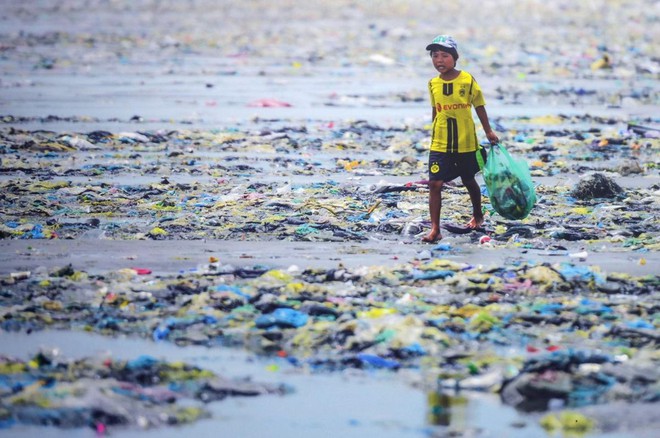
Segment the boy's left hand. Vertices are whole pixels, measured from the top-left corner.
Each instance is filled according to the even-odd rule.
[[[499,139],[497,135],[496,135],[494,131],[490,131],[486,133],[487,138],[490,142],[492,144],[497,144],[499,143]]]

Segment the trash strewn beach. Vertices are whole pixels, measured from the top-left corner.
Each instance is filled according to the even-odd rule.
[[[310,388],[327,377],[323,407],[294,424],[303,436],[485,436],[547,436],[557,433],[595,437],[650,436],[657,428],[660,258],[660,120],[658,116],[658,67],[653,30],[658,3],[625,1],[585,2],[498,1],[440,4],[419,0],[372,3],[287,0],[283,2],[131,2],[39,2],[5,5],[0,40],[0,246],[0,335],[26,338],[61,333],[55,350],[28,344],[18,357],[0,348],[0,427],[28,436],[38,424],[132,436],[183,424],[205,431],[244,423],[243,436],[262,436],[226,404],[229,396],[254,395],[240,404],[255,407],[250,415],[268,423],[267,407],[313,405]],[[429,228],[426,160],[431,132],[426,84],[434,73],[424,49],[431,37],[446,31],[459,40],[459,67],[471,71],[483,87],[491,120],[509,154],[528,163],[537,201],[523,221],[503,218],[492,207],[480,176],[486,222],[478,231],[466,230],[470,202],[457,181],[443,190],[443,240],[432,245],[419,242]],[[402,402],[415,407],[411,391],[425,398],[418,417],[386,421],[367,413],[332,423],[330,406],[343,404],[342,391],[356,375],[382,397],[374,382],[406,385]],[[266,376],[247,365],[244,378],[235,380],[240,364],[223,373],[203,359],[188,361],[148,353],[162,344],[212,354],[230,349],[268,362]],[[74,333],[101,335],[121,343],[140,341],[139,353],[117,358],[96,352],[67,356]],[[273,421],[272,434],[290,433],[285,424]],[[489,409],[473,413],[488,397]]]

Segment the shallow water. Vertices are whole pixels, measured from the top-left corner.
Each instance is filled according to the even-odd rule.
[[[448,424],[443,426],[429,424],[429,395],[411,385],[411,381],[419,381],[420,371],[394,373],[354,371],[329,374],[309,374],[295,369],[282,360],[259,358],[243,351],[226,348],[180,347],[169,344],[129,338],[117,339],[79,332],[46,331],[29,334],[0,332],[0,354],[26,359],[42,348],[57,348],[64,357],[79,358],[96,355],[110,356],[114,359],[130,359],[145,354],[171,361],[184,361],[228,377],[250,377],[257,382],[286,383],[294,387],[294,393],[283,396],[263,396],[251,398],[231,398],[209,405],[214,417],[189,426],[148,431],[111,429],[112,436],[125,438],[187,436],[211,436],[260,437],[423,437],[449,431],[462,432],[464,436],[525,438],[546,436],[533,417],[517,413],[513,408],[500,405],[497,395],[481,393],[462,393],[468,404],[457,404],[450,409],[451,415],[441,420]],[[18,426],[11,429],[12,437],[30,437],[37,433],[43,437],[90,437],[90,430],[66,430]],[[274,373],[266,368],[277,364],[280,370]]]
[[[111,428],[110,436],[125,438],[196,436],[202,437],[221,436],[250,438],[273,437],[445,437],[542,438],[551,437],[538,424],[539,415],[523,414],[508,406],[502,405],[495,394],[465,391],[461,393],[425,391],[420,388],[424,378],[420,369],[395,372],[349,370],[341,373],[325,373],[311,374],[295,368],[282,359],[257,357],[244,351],[223,347],[210,348],[193,346],[179,347],[169,343],[159,343],[133,338],[109,338],[94,334],[71,331],[45,331],[29,334],[0,332],[0,354],[25,359],[42,349],[56,349],[63,357],[76,358],[99,356],[122,360],[133,359],[144,354],[168,361],[183,361],[230,378],[250,378],[256,382],[291,385],[294,391],[284,396],[265,395],[257,397],[230,398],[207,405],[213,417],[187,426],[147,430]],[[12,437],[89,437],[93,433],[87,429],[70,430],[53,428],[37,428],[20,425],[10,429]],[[639,432],[634,434],[622,433],[589,433],[584,438],[640,438],[653,436]],[[448,411],[448,415],[432,417],[429,412],[438,403]]]
[[[215,372],[222,376],[238,378],[249,377],[256,382],[285,383],[294,387],[294,392],[284,396],[263,396],[251,398],[231,398],[208,405],[214,418],[183,427],[152,430],[111,429],[112,436],[123,438],[193,436],[219,436],[254,437],[409,437],[440,436],[451,431],[466,436],[523,438],[547,436],[536,422],[537,417],[516,412],[513,408],[501,405],[496,395],[476,392],[445,395],[445,400],[453,404],[450,415],[430,421],[430,401],[439,397],[412,385],[420,381],[421,372],[417,370],[396,373],[353,370],[341,373],[323,374],[310,374],[294,368],[281,359],[260,358],[245,352],[228,348],[180,347],[167,343],[156,343],[144,340],[126,338],[118,339],[80,332],[45,331],[29,334],[0,332],[0,354],[26,359],[42,348],[57,349],[64,358],[80,358],[98,355],[127,360],[145,354],[169,361],[183,361]],[[91,435],[89,430],[66,430],[17,426],[10,429],[13,437],[29,437],[37,433],[43,437],[83,437]],[[269,371],[276,364],[279,371]],[[619,435],[601,435],[614,438]]]

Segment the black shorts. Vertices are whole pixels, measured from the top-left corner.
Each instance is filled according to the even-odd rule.
[[[441,181],[446,182],[451,181],[458,177],[469,179],[474,177],[480,170],[475,152],[459,153],[451,153],[431,151],[429,155],[428,168],[430,181]],[[485,149],[481,148],[480,150],[485,164],[487,155]]]

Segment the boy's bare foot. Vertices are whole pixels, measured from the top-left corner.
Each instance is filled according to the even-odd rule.
[[[478,216],[480,217],[473,216],[466,226],[467,228],[474,229],[480,228],[483,223],[484,223],[484,217],[482,216]]]
[[[422,242],[429,243],[434,243],[442,238],[440,231],[437,229],[432,229],[427,236],[426,236],[422,238]]]

